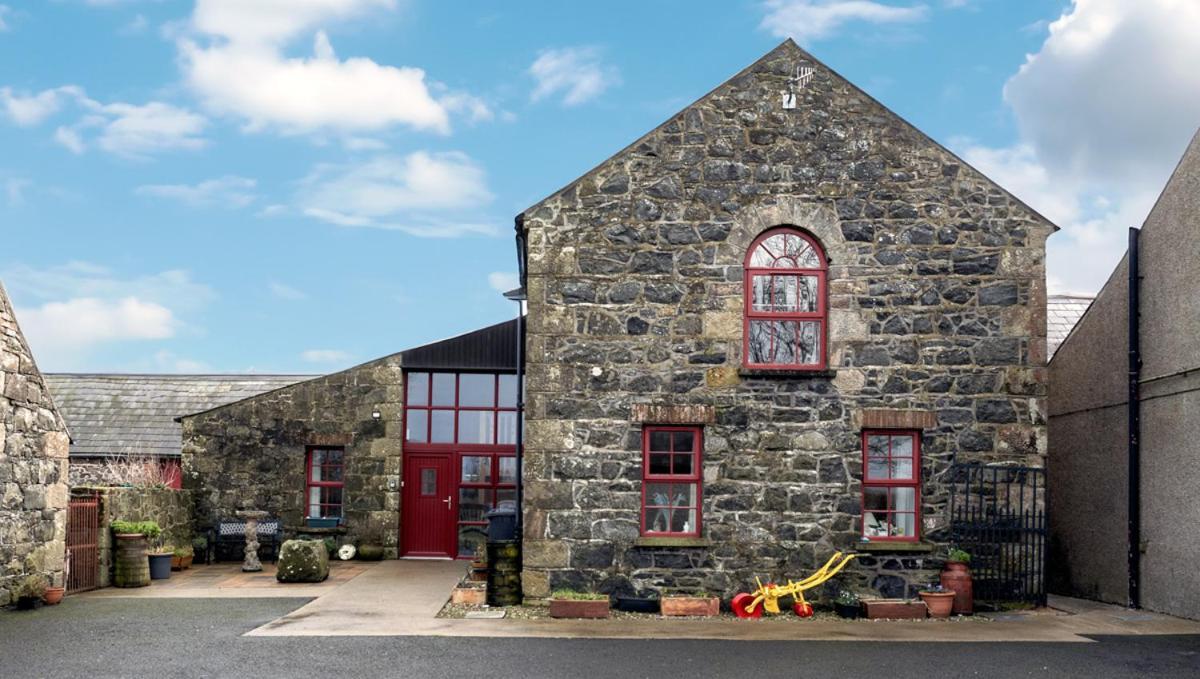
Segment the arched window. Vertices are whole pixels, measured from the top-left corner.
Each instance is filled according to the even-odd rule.
[[[821,247],[814,238],[793,227],[778,227],[766,231],[755,240],[747,254],[745,264],[745,333],[744,364],[749,368],[807,370],[821,370],[826,366],[826,259]]]

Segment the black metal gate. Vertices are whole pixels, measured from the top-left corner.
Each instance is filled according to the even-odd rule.
[[[951,469],[951,533],[958,546],[970,553],[975,599],[979,607],[995,609],[1016,603],[1045,605],[1046,544],[1047,530],[1046,477],[1044,468],[966,463],[955,463]]]

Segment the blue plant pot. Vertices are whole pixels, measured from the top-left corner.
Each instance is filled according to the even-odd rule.
[[[338,526],[340,522],[340,519],[336,517],[327,517],[323,518],[309,517],[306,520],[307,526],[311,528],[333,528]]]
[[[171,572],[171,565],[174,554],[148,554],[150,575],[151,580],[169,579]]]

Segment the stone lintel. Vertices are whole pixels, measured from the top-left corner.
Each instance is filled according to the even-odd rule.
[[[314,433],[310,435],[310,441],[309,445],[316,446],[349,446],[352,442],[352,438],[351,434],[345,433]]]
[[[689,537],[665,537],[641,537],[634,541],[634,545],[638,547],[710,547],[712,544],[711,540],[705,538]]]
[[[631,420],[635,422],[654,424],[711,424],[715,422],[715,408],[709,405],[632,404],[631,409]]]
[[[860,542],[855,544],[855,550],[860,552],[881,553],[929,553],[934,551],[936,547],[933,543],[923,542],[881,541],[875,542]]]
[[[934,429],[937,425],[936,412],[928,410],[904,409],[863,409],[862,414],[862,429]]]

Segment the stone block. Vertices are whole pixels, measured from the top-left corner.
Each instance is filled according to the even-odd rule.
[[[568,566],[568,547],[565,542],[557,540],[529,540],[524,542],[522,558],[525,566],[531,568],[563,568]]]
[[[322,582],[328,577],[329,569],[328,552],[323,542],[314,540],[287,540],[281,545],[277,565],[277,580],[282,583],[311,583]]]

